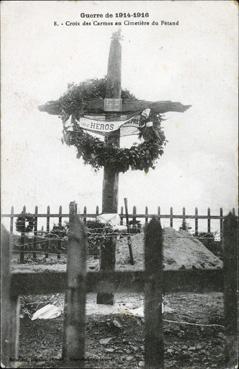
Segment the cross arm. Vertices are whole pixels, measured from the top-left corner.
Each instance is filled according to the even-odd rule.
[[[122,102],[122,113],[132,113],[137,112],[143,110],[147,108],[151,108],[154,112],[162,114],[168,112],[183,112],[192,106],[190,105],[184,105],[180,102],[164,101],[158,101],[154,102],[150,101],[133,99],[124,99]],[[97,114],[100,113],[104,113],[104,98],[96,98],[89,100],[84,100],[84,109],[85,113],[93,113]],[[54,101],[50,101],[43,105],[39,105],[39,111],[46,112],[53,115],[60,115],[62,112],[62,108],[58,100]]]

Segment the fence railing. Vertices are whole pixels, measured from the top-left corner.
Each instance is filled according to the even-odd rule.
[[[64,221],[69,222],[70,211],[63,213],[61,205],[58,212],[52,212],[48,205],[45,213],[39,213],[37,205],[33,212],[27,212],[25,205],[21,213],[14,213],[14,207],[11,207],[11,212],[2,214],[2,219],[9,219],[10,240],[13,246],[13,252],[20,254],[20,262],[23,263],[25,254],[31,254],[35,260],[39,254],[44,254],[46,258],[51,254],[55,254],[59,260],[62,254],[66,253],[65,242],[64,238],[58,237],[51,232],[53,223],[61,227]],[[150,213],[146,205],[144,213],[137,213],[137,209],[134,205],[131,213],[126,213],[124,207],[122,206],[119,213],[121,225],[125,224],[127,218],[129,221],[129,231],[133,233],[139,231],[141,227],[146,225],[155,215],[161,220],[168,220],[168,226],[172,227],[179,226],[178,221],[187,226],[186,222],[190,221],[190,227],[195,236],[198,236],[200,232],[212,233],[212,222],[217,222],[216,230],[217,230],[218,239],[221,240],[223,236],[223,227],[224,213],[221,207],[218,214],[212,214],[210,208],[208,208],[206,214],[199,214],[198,208],[195,208],[194,214],[188,214],[185,207],[182,208],[182,213],[175,212],[171,206],[168,213],[162,213],[159,206],[155,213]],[[16,219],[25,214],[30,214],[33,218],[33,228],[31,233],[23,232],[16,232]],[[98,205],[94,213],[88,213],[86,205],[81,212],[76,203],[76,211],[85,224],[90,219],[94,219],[100,214]],[[235,209],[232,209],[232,214],[235,215]],[[204,222],[203,228],[200,222]]]
[[[18,360],[19,332],[19,309],[20,303],[19,296],[33,294],[48,294],[56,292],[66,292],[63,350],[63,359],[68,362],[78,360],[77,368],[84,367],[85,347],[85,313],[86,293],[91,292],[104,293],[126,291],[145,292],[145,369],[164,369],[163,321],[162,316],[162,292],[194,292],[224,291],[224,316],[226,340],[225,345],[225,368],[235,368],[237,357],[237,259],[238,219],[233,214],[229,214],[224,220],[224,269],[190,270],[163,270],[162,265],[163,244],[162,231],[159,220],[153,219],[146,230],[145,243],[145,271],[120,272],[112,270],[105,270],[98,272],[86,272],[87,238],[84,225],[79,219],[72,206],[70,216],[70,224],[71,236],[69,237],[67,251],[68,255],[67,272],[60,272],[52,271],[47,273],[37,272],[33,273],[25,272],[10,272],[11,253],[9,246],[9,236],[4,228],[2,234],[2,243],[3,247],[1,280],[2,290],[2,341],[2,362],[7,368],[10,360]]]

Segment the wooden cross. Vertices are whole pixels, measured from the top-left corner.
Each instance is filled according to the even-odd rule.
[[[121,56],[120,31],[113,33],[110,48],[108,63],[107,79],[106,84],[106,94],[105,99],[99,98],[95,98],[90,100],[84,101],[84,111],[88,114],[94,114],[103,115],[107,121],[118,120],[122,115],[131,114],[149,108],[155,113],[162,114],[170,111],[183,112],[188,109],[191,105],[183,105],[179,102],[163,101],[158,101],[154,102],[150,101],[133,99],[127,99],[121,100]],[[116,167],[114,169],[104,166],[104,170],[102,200],[102,213],[118,213],[118,183],[119,175]],[[101,270],[110,271],[114,270],[115,266],[115,255],[116,239],[112,238],[110,248],[107,240],[108,247],[101,247]],[[51,101],[39,107],[39,110],[47,112],[50,114],[61,115],[61,107],[58,101]],[[104,304],[113,304],[114,294],[109,292],[109,285],[106,293],[100,292],[97,296],[97,302]],[[105,143],[112,143],[119,147],[120,143],[120,128],[112,133],[108,134],[105,138]]]

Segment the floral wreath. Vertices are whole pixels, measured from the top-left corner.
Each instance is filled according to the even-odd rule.
[[[77,121],[79,117],[84,115],[84,100],[88,100],[97,97],[103,97],[106,83],[105,79],[100,80],[93,80],[76,85],[70,85],[67,93],[59,99],[62,112],[61,117],[63,124],[63,141],[68,145],[74,145],[77,149],[77,158],[82,157],[85,164],[90,164],[96,171],[102,167],[107,167],[118,172],[125,172],[129,169],[136,170],[143,170],[148,173],[149,168],[155,168],[155,162],[164,152],[164,147],[167,142],[163,131],[161,127],[161,123],[163,119],[161,115],[148,108],[141,112],[139,120],[139,133],[138,137],[144,140],[142,143],[134,144],[129,148],[120,148],[112,143],[106,143],[86,132],[81,128]],[[122,90],[122,98],[135,98],[128,90]],[[69,128],[65,126],[65,122],[69,119],[70,115],[72,116],[72,124]],[[78,109],[76,109],[77,103],[78,99]]]
[[[29,213],[23,214],[23,213],[19,215],[16,221],[16,229],[17,231],[23,233],[21,232],[27,233],[32,231],[34,226],[35,219],[34,215],[33,215]]]

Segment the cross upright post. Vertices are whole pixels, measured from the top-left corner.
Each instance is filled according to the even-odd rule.
[[[115,32],[112,37],[109,55],[106,88],[106,97],[104,101],[104,110],[106,114],[106,120],[109,120],[119,115],[121,108],[121,55],[120,32]],[[114,168],[105,166],[104,169],[103,185],[102,204],[102,213],[117,213],[118,209],[118,189],[119,175],[116,167]],[[116,240],[112,237],[109,242],[107,241],[107,245],[102,245],[101,250],[101,254],[100,267],[102,271],[105,270],[112,271],[115,267],[115,256]],[[114,304],[114,298],[113,293],[107,292],[99,292],[97,296],[97,304]],[[120,131],[117,130],[105,137],[106,144],[112,144],[119,147],[120,143]]]
[[[104,110],[106,113],[106,120],[109,120],[113,118],[118,115],[121,110],[121,46],[119,40],[119,33],[114,33],[112,37],[110,48],[108,64],[107,80],[106,85],[106,97],[104,103]],[[102,213],[117,213],[118,203],[118,175],[117,168],[113,168],[105,167],[104,170],[103,189],[102,208]],[[112,143],[117,146],[121,145],[120,144],[120,132],[121,131],[117,130],[105,137],[105,142],[108,144]]]

